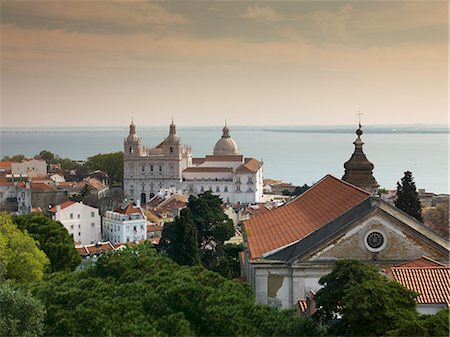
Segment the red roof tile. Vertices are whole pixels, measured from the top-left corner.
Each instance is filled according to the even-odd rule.
[[[308,309],[308,304],[306,299],[299,299],[297,302],[298,307],[301,315],[304,316],[306,313]]]
[[[39,182],[37,183],[32,183],[30,184],[31,190],[36,191],[53,191],[56,189],[44,183]]]
[[[341,215],[370,197],[369,193],[355,186],[329,175],[327,175],[320,181],[314,185],[304,193],[290,202],[259,216],[250,219],[244,222],[245,229],[251,255],[253,259],[259,258],[264,254],[298,241],[302,239],[313,232]]]
[[[392,267],[387,275],[388,278],[397,281],[407,288],[420,294],[416,299],[417,304],[446,304],[450,306],[450,267]]]
[[[234,171],[230,168],[220,167],[190,167],[183,170],[183,173],[202,172],[232,172]]]
[[[205,157],[205,161],[236,161],[243,162],[243,155],[208,155]]]
[[[395,266],[393,267],[400,267],[404,268],[415,267],[415,268],[420,267],[424,267],[422,268],[429,267],[448,267],[448,266],[425,256],[422,256],[422,257],[412,260],[406,262]]]
[[[114,212],[127,215],[137,213],[141,213],[141,211],[139,207],[135,206],[130,202],[126,207],[119,207],[114,210]]]
[[[11,161],[0,161],[0,169],[4,170],[8,170],[11,171],[11,167],[13,162]]]
[[[108,241],[109,242],[102,242],[98,244],[95,244],[85,245],[81,247],[76,247],[76,249],[81,256],[86,255],[99,254],[105,252],[113,251],[117,248],[114,246]]]
[[[76,203],[77,202],[70,200],[68,200],[59,205],[60,207],[61,205],[61,210],[66,208]],[[54,206],[48,210],[50,211],[48,212],[55,213],[56,213],[56,207],[57,207],[56,205]]]
[[[203,163],[204,163],[205,159],[206,158],[192,158],[192,164],[195,165],[199,165]]]
[[[262,166],[262,162],[259,161],[253,158],[246,158],[246,159],[245,163],[240,166],[236,169],[236,172],[257,172]]]

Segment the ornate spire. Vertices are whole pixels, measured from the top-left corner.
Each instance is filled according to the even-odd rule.
[[[229,128],[227,126],[227,122],[225,119],[225,125],[224,125],[222,138],[230,138],[229,132],[230,132]]]
[[[379,186],[374,177],[372,172],[374,168],[374,166],[367,158],[363,151],[363,147],[364,143],[361,138],[363,132],[361,123],[359,123],[359,127],[356,131],[357,139],[352,143],[356,146],[354,152],[349,160],[344,164],[345,172],[344,177],[343,175],[342,180],[346,181],[363,189],[371,193],[376,193]]]
[[[169,127],[169,134],[167,138],[168,141],[173,143],[174,142],[179,142],[180,140],[176,133],[176,127],[173,120],[173,116],[172,119],[171,123]]]

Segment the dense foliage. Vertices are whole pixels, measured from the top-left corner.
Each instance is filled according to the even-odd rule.
[[[122,185],[123,179],[123,152],[116,152],[114,153],[102,154],[98,154],[87,159],[86,166],[91,170],[100,170],[108,174],[110,181],[110,185]]]
[[[181,210],[179,217],[176,217],[175,221],[167,224],[166,233],[170,233],[170,244],[167,245],[167,255],[176,262],[183,265],[195,265],[200,263],[200,257],[197,238],[197,230],[193,222],[191,212],[189,208]]]
[[[406,331],[411,331],[419,326],[423,328],[423,337],[436,333],[449,331],[430,323],[427,327],[417,313],[415,298],[418,295],[394,281],[390,281],[377,272],[375,268],[355,260],[343,260],[337,262],[332,272],[318,280],[324,287],[317,292],[316,299],[318,310],[314,317],[325,323],[330,324],[329,331],[330,335],[351,336],[382,336],[388,334],[399,336]]]
[[[386,332],[386,336],[398,336],[433,337],[447,337],[450,335],[449,322],[450,313],[448,308],[443,309],[434,315],[422,315],[413,320],[400,322],[399,326],[397,329]]]
[[[29,215],[14,216],[13,219],[18,228],[24,231],[26,230],[34,239],[38,241],[42,250],[43,250],[50,260],[50,272],[61,271],[70,271],[75,269],[80,264],[81,259],[74,246],[72,237],[61,223],[43,215],[37,214],[27,214]]]
[[[4,284],[0,284],[0,336],[5,337],[15,337],[19,336],[28,337],[40,336],[43,331],[43,323],[45,311],[43,305],[29,294],[21,291],[22,290],[15,290]]]
[[[188,202],[187,206],[192,216],[192,220],[197,232],[197,242],[200,258],[203,265],[210,270],[216,271],[229,278],[235,277],[239,276],[239,269],[236,269],[235,263],[237,256],[235,249],[224,249],[224,242],[230,239],[234,234],[234,227],[232,222],[224,212],[221,199],[209,191],[195,196],[190,196]],[[160,244],[161,252],[173,257],[175,255],[167,254],[170,250],[170,245],[176,242],[174,229],[175,224],[165,226],[163,232]]]
[[[49,261],[45,253],[38,248],[38,243],[30,236],[22,231],[13,223],[10,215],[6,213],[0,213],[0,280],[4,279],[8,279],[15,282],[33,282],[42,279],[45,271],[48,266]]]
[[[33,294],[45,304],[47,311],[45,322],[45,335],[70,336],[78,335],[93,336],[218,336],[320,336],[323,332],[313,321],[299,317],[293,311],[281,311],[277,309],[255,304],[254,295],[248,287],[236,281],[230,281],[199,266],[190,267],[178,265],[169,259],[155,254],[149,244],[144,243],[131,248],[102,256],[92,268],[78,272],[63,274],[51,274],[46,281],[34,287]]]
[[[421,213],[421,206],[415,184],[413,180],[412,174],[410,171],[406,171],[403,178],[401,179],[401,183],[397,181],[397,199],[395,202],[395,206],[423,223],[423,219]]]

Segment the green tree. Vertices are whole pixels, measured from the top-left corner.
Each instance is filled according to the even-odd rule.
[[[417,319],[408,321],[403,321],[399,323],[399,327],[397,329],[391,330],[386,333],[387,336],[406,336],[429,337],[446,337],[450,335],[449,322],[449,308],[440,310],[436,315],[420,315]]]
[[[144,243],[126,249],[101,256],[98,261],[92,268],[74,273],[57,273],[50,275],[45,281],[33,286],[33,295],[42,301],[48,310],[45,322],[45,335],[56,336],[95,336],[277,336],[320,336],[324,331],[311,320],[299,317],[291,311],[286,311],[255,304],[255,297],[249,287],[238,282],[227,280],[216,273],[211,272],[199,265],[193,266],[181,266],[166,258],[154,253],[151,245]]]
[[[39,159],[45,160],[47,163],[48,164],[53,164],[60,163],[61,159],[59,156],[47,150],[44,150],[39,153],[39,154],[34,156],[34,158]]]
[[[35,240],[26,233],[23,232],[13,223],[10,215],[6,213],[0,213],[0,279],[3,278],[18,282],[34,282],[42,279],[45,271],[49,263],[48,259],[44,252],[39,249]]]
[[[418,315],[415,309],[415,297],[418,295],[394,281],[389,281],[372,267],[361,262],[353,260],[343,260],[337,262],[332,272],[318,280],[324,287],[317,292],[316,299],[318,310],[314,317],[328,324],[332,319],[335,323],[330,326],[329,331],[332,335],[351,336],[382,336],[388,331],[398,328],[404,322],[408,322],[416,320]]]
[[[88,158],[86,165],[90,170],[100,170],[108,174],[110,179],[110,185],[116,184],[121,185],[123,181],[123,152],[116,152],[114,153],[102,154],[98,154],[94,156]]]
[[[7,337],[14,337],[18,336],[33,337],[42,335],[43,329],[43,323],[45,312],[43,305],[29,294],[21,291],[22,290],[14,290],[5,284],[0,284],[0,336]]]
[[[200,257],[197,238],[197,230],[193,222],[191,211],[187,208],[181,211],[179,217],[176,217],[174,222],[166,225],[169,226],[168,230],[164,233],[172,233],[170,241],[167,247],[167,255],[176,262],[183,265],[195,265],[200,263]],[[164,235],[163,236],[163,241],[166,241]]]
[[[421,213],[421,205],[413,178],[411,171],[406,171],[403,178],[401,179],[401,183],[397,181],[397,199],[395,202],[395,206],[423,223],[423,219]]]
[[[26,231],[36,240],[39,242],[41,248],[49,258],[50,262],[50,272],[63,271],[69,271],[73,270],[81,263],[81,259],[74,246],[72,237],[61,223],[43,215],[37,214],[26,214],[28,215],[14,216],[13,220],[19,229]]]
[[[344,332],[349,335],[358,336],[382,336],[388,331],[396,328],[403,322],[410,322],[418,319],[418,314],[415,309],[416,305],[415,299],[417,294],[409,290],[397,282],[388,280],[381,275],[378,279],[369,280],[358,284],[348,289],[343,298],[343,318],[339,327],[340,332]]]
[[[231,267],[230,263],[232,263],[224,252],[223,245],[225,241],[230,239],[234,233],[234,227],[232,222],[224,212],[222,208],[222,202],[220,198],[209,191],[199,195],[198,197],[193,196],[189,197],[187,208],[191,211],[193,222],[197,231],[197,239],[200,256],[203,265],[209,269],[214,271],[221,272],[223,276],[231,275]],[[171,226],[165,226],[163,233],[163,238],[161,245],[163,251],[168,251],[167,247],[174,239],[176,233]]]
[[[25,158],[26,157],[22,154],[18,154],[11,157],[9,156],[4,156],[2,159],[2,161],[7,161],[18,162],[22,162]]]
[[[318,284],[325,286],[317,292],[315,299],[318,309],[315,315],[317,318],[323,322],[334,319],[338,316],[342,315],[343,305],[343,299],[347,290],[356,285],[369,280],[378,279],[380,275],[378,273],[373,267],[356,260],[340,260],[335,265],[331,273],[321,277]]]
[[[311,187],[306,184],[302,185],[304,186],[296,186],[294,192],[292,194],[293,196],[297,196],[302,194]]]

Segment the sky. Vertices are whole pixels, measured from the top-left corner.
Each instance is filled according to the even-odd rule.
[[[352,125],[358,122],[357,112],[363,113],[363,124],[448,124],[448,1],[442,1],[202,1],[15,1],[1,0],[1,9],[1,123],[2,127],[119,126],[128,125],[132,116],[137,125],[167,125],[173,117],[177,126],[222,125],[226,119],[230,125]]]

